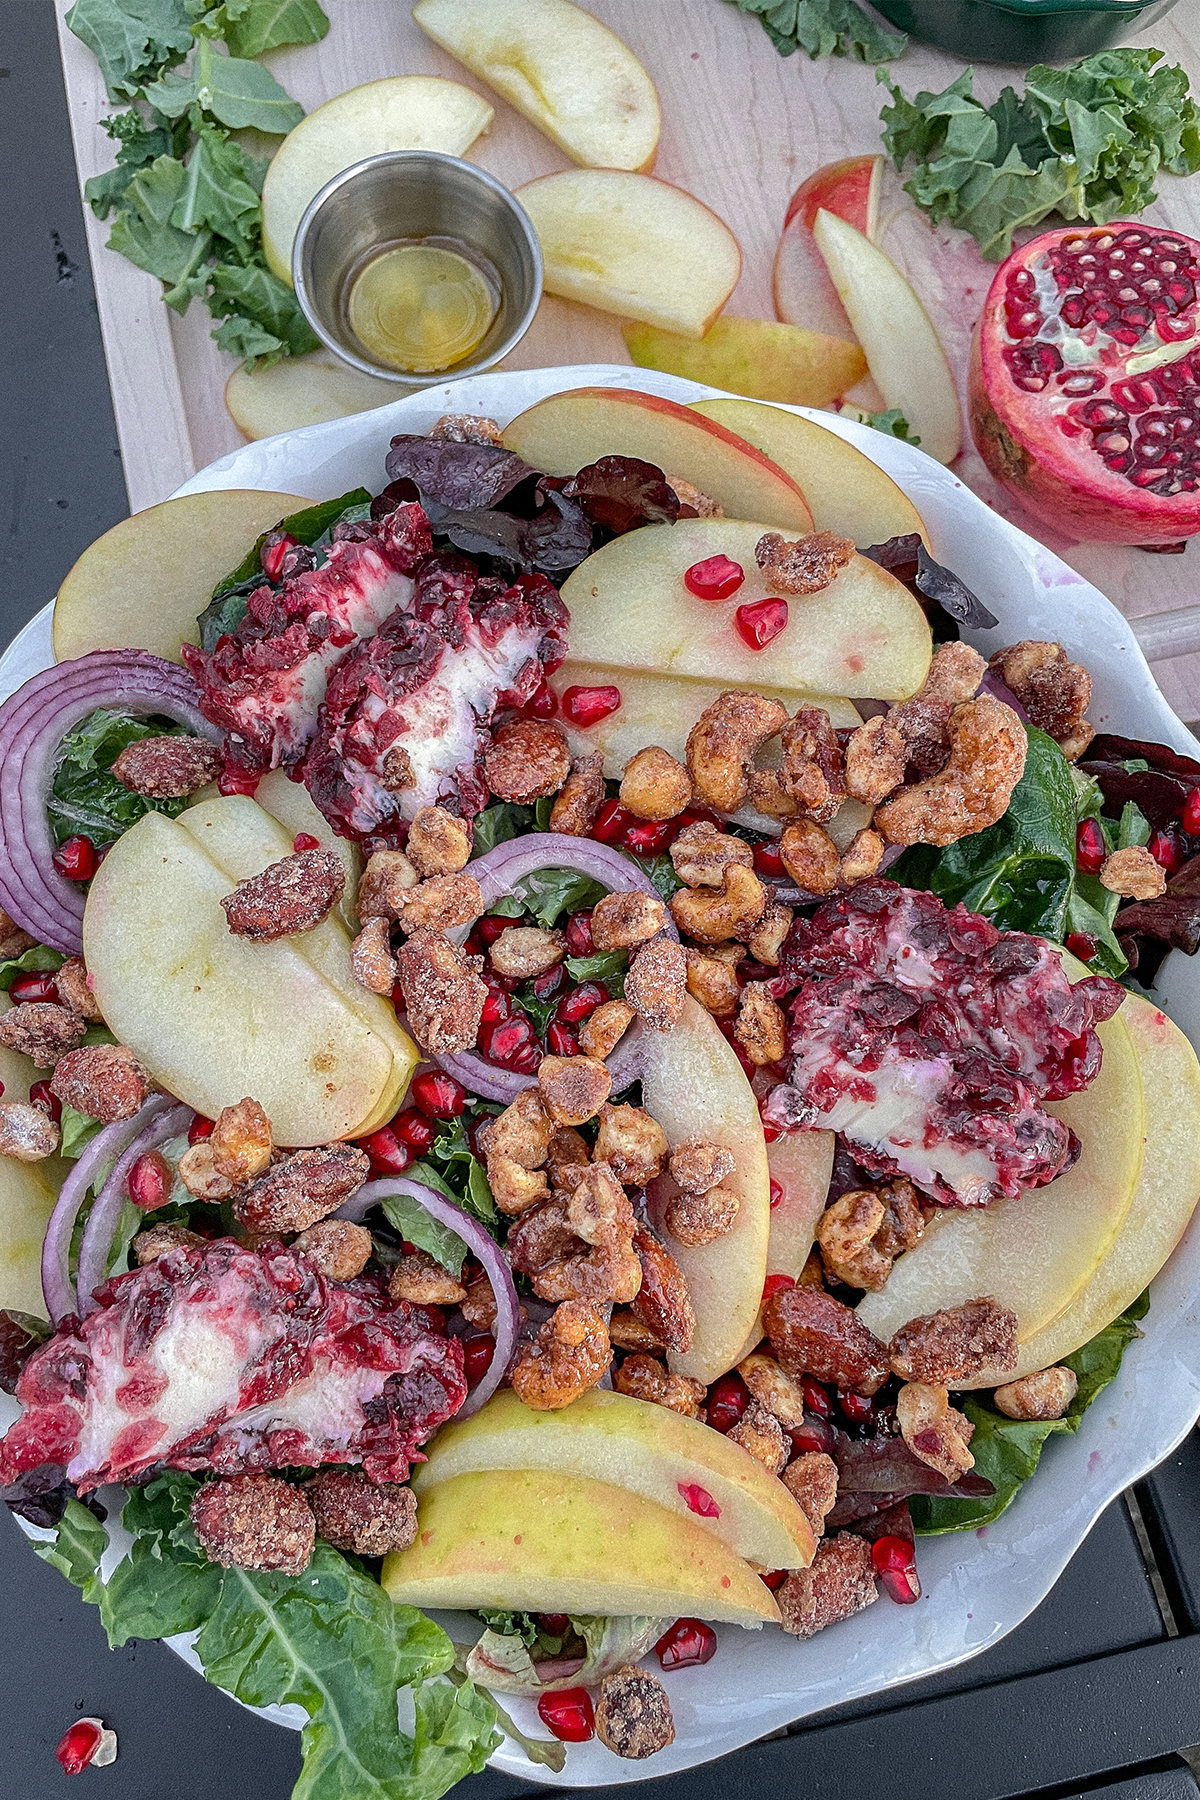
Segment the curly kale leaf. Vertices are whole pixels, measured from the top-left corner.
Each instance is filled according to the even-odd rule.
[[[813,59],[834,55],[846,55],[863,62],[878,63],[899,57],[907,43],[906,35],[890,31],[870,17],[854,0],[731,0],[743,12],[757,15],[780,55],[788,56],[801,48]]]

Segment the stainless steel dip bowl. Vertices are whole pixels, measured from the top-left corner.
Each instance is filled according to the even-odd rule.
[[[449,155],[427,151],[396,151],[371,157],[342,170],[315,195],[302,217],[293,245],[292,268],[295,292],[304,315],[324,344],[357,370],[395,382],[399,388],[418,389],[440,380],[488,370],[510,352],[528,329],[540,301],[543,278],[542,256],[535,230],[523,208],[497,179],[474,165]],[[443,371],[403,371],[374,359],[351,331],[344,308],[349,278],[377,251],[400,240],[458,240],[498,282],[501,298],[489,330],[472,352]]]

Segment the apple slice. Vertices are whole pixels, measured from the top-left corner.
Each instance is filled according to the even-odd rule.
[[[713,211],[682,189],[647,175],[611,169],[580,169],[544,176],[515,190],[537,232],[544,259],[545,291],[694,338],[702,337],[729,298],[741,274],[742,256],[736,237]]]
[[[951,462],[961,449],[962,432],[959,400],[944,351],[920,299],[893,262],[862,233],[830,211],[820,209],[814,224],[814,237],[864,351],[870,371],[889,408],[898,408],[920,439],[922,449],[943,463]]]
[[[854,330],[814,239],[813,228],[817,212],[823,208],[843,219],[874,242],[877,234],[879,192],[884,158],[879,154],[851,157],[819,168],[798,186],[789,203],[773,269],[773,293],[778,319],[819,332],[856,342]]]
[[[766,456],[722,425],[670,400],[627,389],[581,388],[548,397],[514,419],[503,432],[504,444],[535,468],[552,475],[571,475],[607,454],[636,457],[662,468],[667,477],[686,479],[716,502],[729,517],[764,519],[774,529],[801,532],[812,531],[812,516],[801,488]]]
[[[275,364],[248,372],[245,363],[237,365],[226,383],[224,398],[227,411],[242,434],[253,441],[305,426],[356,414],[395,402],[402,392],[391,381],[361,373],[323,351],[300,357],[287,357]]]
[[[829,1191],[835,1145],[834,1133],[815,1131],[782,1136],[766,1146],[772,1195],[767,1260],[767,1275],[782,1274],[798,1281],[813,1244],[816,1225],[824,1209]],[[764,1335],[760,1310],[735,1361],[739,1362],[754,1349]]]
[[[339,836],[313,802],[303,782],[293,781],[285,770],[281,768],[264,774],[255,791],[254,801],[285,828],[291,839],[302,833],[315,837],[321,845],[331,849],[339,856],[346,874],[346,887],[336,912],[352,936],[359,930],[359,923],[355,905],[359,880],[364,866],[362,852],[356,842]],[[196,798],[212,798],[207,794]]]
[[[808,1567],[815,1545],[807,1518],[783,1484],[737,1444],[701,1423],[616,1392],[594,1388],[560,1411],[534,1411],[523,1404],[511,1389],[502,1389],[469,1420],[450,1420],[429,1448],[429,1460],[413,1470],[412,1487],[420,1499],[437,1486],[467,1473],[530,1468],[593,1478],[638,1495],[700,1525],[745,1559],[766,1568]]]
[[[61,1183],[72,1165],[55,1156],[31,1163],[0,1156],[0,1307],[46,1318],[46,1307],[42,1291],[40,1267],[43,1238]],[[45,1075],[24,1056],[0,1046],[0,1080],[6,1101],[28,1101],[31,1083]],[[12,1006],[11,998],[3,993],[0,1015]]]
[[[623,335],[634,364],[763,400],[823,407],[858,382],[868,371],[860,346],[821,332],[785,323],[723,315],[715,320],[701,341],[641,323],[624,326]]]
[[[861,548],[885,542],[891,537],[917,533],[929,544],[927,529],[913,504],[889,475],[859,450],[830,430],[798,415],[748,400],[717,399],[693,402],[692,409],[721,424],[755,446],[792,477],[804,491],[817,528],[831,530],[852,539]]]
[[[393,1053],[289,939],[262,945],[230,933],[220,902],[234,885],[179,823],[151,811],[115,843],[91,883],[84,922],[85,956],[99,1005],[114,1034],[133,1049],[163,1086],[209,1118],[249,1094],[258,1100],[271,1120],[275,1141],[292,1147],[359,1135],[395,1079]]]
[[[314,502],[289,493],[236,489],[186,495],[157,504],[118,523],[85,550],[65,577],[53,607],[53,644],[56,660],[66,661],[99,649],[138,648],[179,663],[181,642],[199,643],[196,622],[218,582],[237,566],[255,540],[284,517]]]
[[[294,236],[307,206],[324,185],[344,169],[367,158],[390,151],[429,150],[460,157],[493,120],[494,110],[484,98],[456,82],[436,76],[402,75],[369,82],[339,94],[302,119],[284,139],[269,166],[262,192],[262,241],[268,267],[280,279],[292,285],[291,259]]]
[[[418,1508],[418,1538],[410,1549],[385,1558],[381,1583],[395,1602],[423,1608],[528,1610],[578,1615],[695,1617],[750,1626],[779,1621],[776,1603],[757,1572],[699,1523],[624,1489],[590,1478],[539,1469],[511,1470],[498,1482],[490,1471],[462,1474],[426,1492]]]
[[[800,689],[818,695],[903,699],[921,688],[931,661],[931,632],[922,609],[898,580],[871,561],[858,555],[840,569],[831,585],[817,594],[790,598],[789,625],[762,650],[750,649],[735,627],[736,608],[770,596],[772,591],[754,561],[763,526],[729,518],[703,518],[645,527],[610,541],[573,572],[561,592],[571,612],[571,653],[578,663],[608,668],[618,688],[622,668],[712,680],[718,670],[725,688]],[[744,569],[744,583],[730,598],[716,603],[697,599],[683,585],[687,568],[719,553]]]
[[[569,0],[421,0],[411,15],[425,33],[496,91],[580,165],[641,172],[653,166],[661,124],[657,92],[646,70],[617,35]]]
[[[862,1321],[885,1343],[908,1320],[987,1295],[1017,1313],[1019,1342],[1027,1343],[1064,1313],[1101,1265],[1130,1210],[1142,1166],[1146,1116],[1142,1079],[1123,1011],[1098,1028],[1104,1050],[1101,1070],[1087,1089],[1047,1108],[1070,1125],[1083,1145],[1078,1162],[1049,1185],[973,1210],[941,1209],[928,1224],[921,1242],[897,1261],[882,1292],[867,1294],[857,1309]]]

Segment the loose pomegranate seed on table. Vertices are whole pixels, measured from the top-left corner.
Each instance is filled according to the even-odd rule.
[[[14,1004],[37,1002],[57,1003],[59,999],[58,989],[53,972],[34,972],[18,976],[13,982],[9,990],[10,996]]]
[[[431,1119],[448,1119],[460,1116],[466,1105],[466,1091],[462,1084],[445,1072],[427,1071],[414,1076],[410,1088],[410,1095],[416,1106]]]
[[[567,688],[562,695],[562,712],[569,722],[582,729],[586,729],[600,722],[620,708],[622,701],[620,689],[616,686],[606,685],[593,687],[575,686]]]
[[[390,1127],[384,1127],[358,1141],[358,1147],[364,1150],[368,1155],[373,1173],[381,1176],[401,1174],[413,1162],[413,1151],[408,1145],[400,1141]]]
[[[738,633],[751,649],[762,650],[787,628],[789,613],[788,603],[780,598],[769,598],[758,602],[746,604],[736,609],[735,620]]]
[[[635,815],[623,806],[616,798],[604,801],[598,812],[590,833],[594,841],[610,844],[623,837],[626,831],[640,822]]]
[[[98,1718],[81,1718],[74,1723],[61,1738],[55,1750],[56,1757],[65,1774],[71,1776],[79,1774],[89,1767],[105,1767],[113,1763],[117,1755],[117,1742],[115,1733]]]
[[[1081,933],[1069,933],[1065,940],[1065,948],[1082,962],[1090,962],[1098,952],[1098,940],[1089,934]]]
[[[66,879],[77,882],[89,881],[95,873],[99,863],[96,848],[90,839],[82,835],[68,837],[51,855],[55,869]]]
[[[1098,874],[1108,854],[1102,827],[1093,816],[1080,821],[1076,835],[1076,863],[1084,873]]]
[[[556,1009],[556,1018],[566,1024],[576,1025],[582,1022],[611,998],[604,985],[596,982],[583,982],[565,995]]]
[[[542,1693],[537,1704],[538,1715],[554,1736],[565,1742],[586,1742],[594,1736],[595,1728],[593,1704],[585,1688],[577,1688]]]
[[[319,848],[320,840],[309,832],[300,832],[293,838],[293,852],[298,853]]]
[[[717,554],[691,565],[685,572],[683,578],[684,585],[693,596],[706,601],[719,601],[728,598],[744,584],[745,576],[743,567],[723,554]]]
[[[569,955],[578,958],[590,956],[596,953],[592,930],[592,916],[590,910],[572,914],[565,930],[566,949]]]
[[[469,1387],[476,1386],[490,1368],[495,1348],[495,1341],[491,1335],[485,1333],[469,1336],[462,1340],[465,1376]]]
[[[706,1623],[696,1618],[680,1618],[672,1625],[655,1644],[654,1649],[663,1670],[671,1670],[700,1665],[712,1660],[717,1648],[716,1632]]]
[[[437,1135],[437,1128],[431,1119],[414,1106],[405,1109],[392,1120],[389,1128],[400,1142],[407,1145],[420,1156],[431,1148]]]
[[[559,1057],[572,1057],[578,1055],[579,1045],[578,1033],[569,1025],[564,1024],[556,1019],[547,1027],[546,1042],[549,1053]]]
[[[135,1206],[144,1211],[155,1210],[165,1204],[172,1187],[172,1170],[160,1152],[152,1150],[137,1158],[128,1173],[126,1184],[128,1197]]]
[[[726,1433],[741,1420],[750,1399],[749,1390],[740,1376],[732,1371],[719,1377],[709,1390],[708,1401],[708,1423],[715,1430]]]
[[[41,1079],[31,1084],[29,1090],[29,1099],[32,1104],[36,1105],[47,1114],[54,1123],[62,1122],[62,1104],[58,1097],[51,1091],[49,1079]]]
[[[1200,786],[1189,791],[1184,803],[1181,817],[1184,830],[1190,835],[1200,835]]]

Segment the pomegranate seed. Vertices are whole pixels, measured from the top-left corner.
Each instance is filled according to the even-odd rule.
[[[1090,962],[1098,952],[1098,941],[1094,936],[1084,933],[1069,933],[1065,940],[1065,948],[1082,962]]]
[[[709,1491],[699,1484],[679,1482],[677,1486],[678,1491],[690,1511],[698,1516],[708,1518],[720,1518],[721,1508]]]
[[[95,873],[98,863],[96,848],[90,839],[81,835],[75,835],[65,840],[51,855],[55,869],[66,879],[77,882],[89,881]]]
[[[218,790],[224,796],[243,795],[254,796],[261,779],[260,774],[247,771],[228,764],[218,778]]]
[[[631,825],[624,833],[621,840],[622,846],[634,854],[641,856],[654,856],[663,853],[679,833],[681,826],[679,819],[641,822]]]
[[[764,1304],[776,1293],[792,1288],[796,1285],[794,1277],[780,1273],[774,1273],[767,1276],[763,1287],[762,1298]]]
[[[287,532],[268,534],[260,553],[260,559],[263,570],[271,582],[280,580],[284,559],[289,551],[297,547],[297,541]]]
[[[782,1128],[769,1123],[764,1120],[762,1126],[764,1141],[767,1145],[776,1142],[782,1134]]]
[[[1189,835],[1200,835],[1200,787],[1191,789],[1185,800],[1182,811],[1182,821],[1184,829]]]
[[[549,1025],[546,1035],[546,1042],[549,1053],[559,1057],[575,1057],[579,1050],[579,1041],[577,1032],[569,1025],[554,1020]]]
[[[293,838],[293,852],[298,853],[319,848],[320,840],[310,833],[300,832]]]
[[[586,1742],[594,1736],[594,1713],[591,1699],[585,1688],[577,1688],[542,1693],[537,1704],[538,1716],[554,1736],[565,1742]]]
[[[129,1200],[142,1211],[152,1211],[164,1205],[171,1190],[173,1177],[170,1167],[160,1152],[152,1150],[139,1157],[130,1168],[126,1184]]]
[[[475,1387],[490,1368],[495,1348],[495,1341],[490,1334],[484,1333],[470,1336],[463,1340],[464,1372],[469,1387]]]
[[[212,1135],[215,1128],[215,1121],[202,1115],[196,1114],[188,1130],[188,1143],[192,1145]]]
[[[845,1418],[854,1425],[863,1425],[871,1420],[874,1410],[874,1403],[871,1398],[852,1392],[838,1393],[838,1405]]]
[[[1159,829],[1155,831],[1150,838],[1147,846],[1152,856],[1168,875],[1175,873],[1180,867],[1184,859],[1178,840],[1173,832]]]
[[[487,995],[484,1001],[481,1014],[481,1024],[491,1025],[499,1023],[509,1018],[511,1013],[511,1003],[507,992],[498,982],[485,976]]]
[[[546,1634],[553,1637],[562,1637],[566,1635],[570,1627],[569,1615],[563,1614],[538,1614],[539,1625]]]
[[[578,958],[587,957],[595,954],[595,946],[592,932],[592,916],[590,911],[574,913],[569,919],[565,933],[566,948],[569,955]]]
[[[1085,873],[1098,874],[1108,854],[1103,832],[1097,820],[1093,816],[1079,822],[1076,837],[1076,859],[1078,867]]]
[[[100,1767],[107,1766],[116,1760],[117,1746],[115,1733],[103,1726],[103,1722],[96,1718],[83,1718],[76,1721],[61,1738],[54,1754],[67,1775],[77,1775],[90,1766]]]
[[[484,944],[489,946],[496,941],[505,930],[521,923],[519,919],[496,915],[486,915],[478,920],[475,928]]]
[[[728,598],[743,585],[745,576],[743,567],[723,554],[717,554],[694,564],[685,571],[683,578],[684,585],[695,597],[707,601],[719,601]]]
[[[801,1425],[791,1429],[789,1435],[797,1452],[819,1452],[832,1455],[837,1443],[836,1433],[831,1423],[827,1419],[806,1417]]]
[[[481,1034],[481,1042],[487,1056],[495,1063],[519,1073],[536,1073],[543,1055],[528,1018],[523,1015],[511,1018],[491,1028],[485,1042]]]
[[[624,836],[625,832],[639,823],[636,817],[615,798],[604,802],[598,812],[590,833],[593,840],[603,843],[613,843]]]
[[[753,846],[754,869],[760,875],[770,878],[782,878],[787,876],[778,844],[771,842],[764,842]]]
[[[784,1199],[784,1188],[778,1181],[772,1178],[770,1182],[770,1210],[776,1210]]]
[[[381,1176],[402,1174],[413,1160],[413,1152],[408,1145],[400,1141],[390,1127],[384,1127],[357,1142],[359,1147],[367,1153],[370,1161],[372,1173]]]
[[[540,1000],[548,999],[558,992],[565,978],[565,972],[561,963],[544,971],[533,979],[531,984],[534,995]]]
[[[593,687],[573,686],[566,689],[562,696],[562,712],[571,723],[582,729],[586,729],[600,722],[620,708],[622,701],[620,690],[615,686],[599,686]]]
[[[560,1002],[556,1010],[556,1018],[566,1024],[576,1025],[586,1019],[611,997],[603,984],[592,982],[583,982],[568,992]]]
[[[47,972],[37,972],[18,976],[13,982],[9,991],[14,1004],[37,1002],[47,1002],[56,1003],[60,1000],[54,974]]]
[[[789,1572],[785,1570],[761,1571],[760,1578],[767,1587],[773,1592],[777,1591],[783,1584]]]
[[[655,1644],[654,1648],[662,1669],[669,1670],[699,1665],[712,1660],[717,1648],[716,1634],[708,1624],[693,1618],[681,1618],[672,1625]]]
[[[43,1079],[31,1084],[29,1091],[29,1101],[43,1110],[54,1123],[60,1123],[62,1116],[62,1104],[58,1097],[51,1091],[49,1080]]]
[[[0,1080],[0,1098],[2,1098],[5,1090],[5,1084]]]
[[[558,704],[556,696],[544,680],[522,710],[523,716],[544,719],[553,717],[557,710]]]
[[[741,1377],[733,1371],[718,1378],[709,1390],[708,1409],[708,1422],[711,1427],[725,1434],[742,1418],[750,1399],[749,1390]]]
[[[788,603],[780,598],[770,598],[744,605],[737,608],[735,616],[737,630],[745,643],[752,649],[763,649],[787,627],[789,614]]]
[[[448,1119],[460,1116],[466,1105],[466,1091],[463,1085],[451,1076],[441,1072],[425,1072],[414,1077],[410,1087],[411,1097],[420,1110],[429,1117],[437,1119]]]
[[[920,1597],[920,1586],[913,1546],[900,1537],[885,1536],[876,1540],[871,1549],[872,1561],[878,1575],[891,1598],[899,1604],[910,1604]]]
[[[801,1378],[801,1384],[805,1413],[827,1420],[832,1418],[833,1404],[827,1389],[813,1377],[806,1375]]]
[[[400,1143],[405,1144],[419,1155],[423,1154],[431,1148],[437,1135],[436,1127],[428,1117],[415,1107],[408,1107],[391,1120],[390,1129]]]

